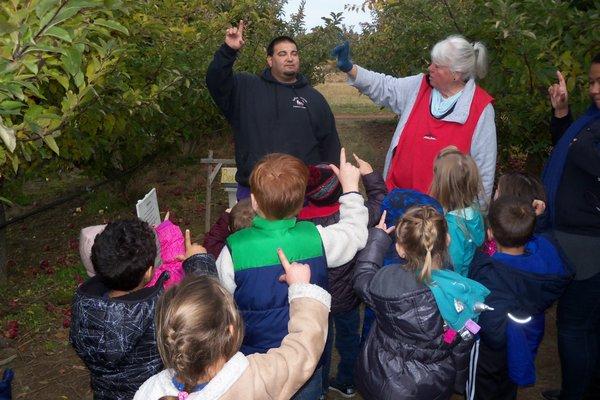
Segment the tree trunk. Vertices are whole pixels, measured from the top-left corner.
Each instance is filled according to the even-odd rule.
[[[3,227],[5,228],[0,228],[0,284],[7,282],[7,252],[6,233],[7,227]],[[4,203],[0,200],[0,224],[5,223],[5,210]]]

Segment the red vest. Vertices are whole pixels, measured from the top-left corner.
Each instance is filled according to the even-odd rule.
[[[480,87],[476,86],[467,119],[464,124],[439,120],[431,115],[430,108],[432,88],[429,84],[426,76],[424,76],[414,105],[403,130],[389,167],[386,183],[389,191],[395,188],[414,189],[427,194],[433,178],[433,167],[436,156],[444,148],[450,145],[454,145],[464,153],[469,153],[475,128],[485,107],[493,101],[492,97]]]

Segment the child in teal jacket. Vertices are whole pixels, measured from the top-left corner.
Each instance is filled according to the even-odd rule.
[[[463,154],[455,146],[448,146],[439,153],[434,164],[434,176],[430,191],[430,195],[438,200],[443,207],[448,227],[448,233],[450,237],[449,253],[451,261],[455,271],[464,276],[468,275],[470,265],[477,248],[481,246],[485,238],[485,227],[479,201],[483,192],[479,172],[473,159],[468,155]]]

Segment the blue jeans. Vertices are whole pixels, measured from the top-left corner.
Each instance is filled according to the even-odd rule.
[[[322,371],[323,367],[318,367],[309,379],[296,393],[292,398],[294,400],[317,400],[322,393]]]
[[[237,186],[236,197],[238,201],[245,199],[245,198],[249,198],[251,192],[249,187],[243,185],[238,183]]]
[[[360,323],[359,308],[357,307],[349,311],[331,314],[330,321],[330,328],[328,337],[324,354],[326,358],[323,370],[323,394],[327,391],[329,384],[328,378],[330,369],[333,343],[335,337],[335,346],[338,351],[340,358],[335,379],[339,384],[354,386],[353,371],[360,348],[360,342],[359,327]],[[335,325],[335,334],[333,327]]]
[[[561,400],[579,400],[583,398],[585,393],[589,388],[590,384],[599,385],[597,381],[600,376],[600,272],[588,279],[579,281],[575,280],[569,286],[558,303],[557,314],[558,346],[562,372],[562,381]]]
[[[334,324],[332,315],[330,313],[328,323],[328,333],[326,341],[325,346],[321,360],[323,360],[322,375],[322,394],[326,394],[328,390],[329,384],[329,375],[331,367],[332,356],[334,337]]]

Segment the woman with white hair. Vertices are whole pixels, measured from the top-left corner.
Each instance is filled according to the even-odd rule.
[[[476,79],[485,77],[487,70],[487,52],[485,46],[478,42],[471,44],[461,36],[450,36],[435,45],[431,52],[431,63],[428,68],[428,73],[398,78],[367,70],[352,63],[349,57],[349,43],[345,42],[333,50],[339,69],[348,74],[349,82],[376,103],[389,108],[399,116],[399,121],[386,156],[384,174],[388,189],[399,188],[415,189],[427,194],[432,180],[434,161],[440,150],[450,145],[457,146],[463,153],[470,154],[477,164],[482,180],[485,198],[480,200],[489,201],[493,186],[497,152],[497,142],[492,97],[475,83]]]

